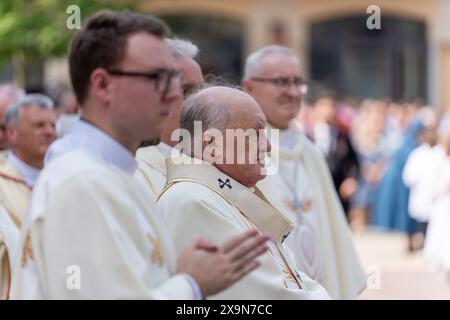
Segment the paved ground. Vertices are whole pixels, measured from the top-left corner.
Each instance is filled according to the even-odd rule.
[[[406,253],[406,240],[404,235],[369,230],[354,236],[357,249],[359,253],[368,276],[368,288],[360,295],[359,299],[450,299],[450,281],[444,273],[434,270],[422,260],[420,253],[410,254]]]

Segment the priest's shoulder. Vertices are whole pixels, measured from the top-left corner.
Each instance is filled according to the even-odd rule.
[[[200,182],[188,181],[182,181],[176,183],[166,190],[160,197],[158,201],[159,203],[163,202],[164,203],[171,204],[172,203],[177,205],[184,206],[195,204],[204,203],[208,205],[213,206],[223,207],[224,204],[228,205],[225,199],[213,190],[208,187]]]
[[[75,151],[68,152],[54,159],[46,164],[39,177],[37,183],[41,183],[45,181],[51,187],[55,185],[58,185],[71,178],[77,176],[88,176],[92,177],[92,173],[96,172],[101,176],[109,172],[105,165],[82,150],[73,150]]]
[[[162,156],[159,149],[158,150],[157,146],[151,145],[153,146],[148,146],[139,148],[136,152],[136,158],[144,161],[148,161],[149,157],[150,159],[155,156],[159,156],[162,157]]]

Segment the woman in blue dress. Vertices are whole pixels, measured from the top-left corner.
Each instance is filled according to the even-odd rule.
[[[383,229],[405,232],[408,236],[408,248],[411,252],[414,250],[412,238],[417,231],[417,222],[409,216],[408,209],[409,190],[404,184],[402,178],[402,173],[408,157],[411,152],[420,144],[418,136],[425,128],[421,121],[414,119],[406,129],[402,146],[395,152],[390,161],[390,164],[383,177],[379,186],[376,198],[373,219],[373,223],[377,226]]]

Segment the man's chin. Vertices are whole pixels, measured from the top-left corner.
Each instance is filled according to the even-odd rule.
[[[291,121],[292,120],[287,120],[289,121],[285,121],[279,122],[277,126],[275,127],[278,129],[283,130],[288,129],[289,125]]]
[[[151,146],[158,145],[160,142],[161,141],[159,137],[158,138],[154,138],[141,141],[139,148]]]

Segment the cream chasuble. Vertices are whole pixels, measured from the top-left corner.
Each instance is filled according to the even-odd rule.
[[[261,266],[230,288],[211,298],[214,299],[329,299],[329,295],[318,283],[296,269],[288,251],[282,243],[293,227],[290,221],[272,207],[264,198],[257,188],[253,192],[211,165],[206,163],[198,164],[175,164],[177,160],[167,159],[166,162],[168,182],[159,199],[158,203],[169,231],[174,240],[177,253],[183,248],[189,239],[198,234],[215,243],[219,243],[250,228],[256,228],[269,236],[269,252],[260,257]]]
[[[0,299],[7,299],[9,296],[9,289],[11,285],[11,272],[13,269],[13,264],[17,250],[18,243],[20,235],[20,230],[11,218],[8,212],[0,204]]]
[[[344,213],[334,188],[328,168],[320,152],[300,131],[292,122],[287,130],[280,131],[280,143],[271,140],[273,156],[278,154],[279,158],[274,156],[272,160],[279,170],[273,175],[269,175],[257,185],[272,204],[294,223],[296,227],[286,241],[286,245],[290,248],[294,255],[297,266],[324,287],[334,299],[355,299],[360,291],[365,287],[366,277],[362,268],[354,246],[350,230],[347,224]]]
[[[27,217],[22,230],[20,245],[20,257],[15,261],[11,293],[12,298],[23,299],[193,299],[194,293],[186,277],[182,275],[171,276],[175,271],[175,258],[174,253],[154,204],[154,197],[145,185],[131,174],[82,150],[78,150],[58,156],[45,167],[34,189]]]
[[[170,155],[167,149],[161,143],[156,146],[151,146],[138,149],[136,155],[136,159],[138,163],[138,167],[136,171],[135,176],[145,182],[151,189],[155,196],[158,196],[163,189],[166,182],[166,171],[165,158]]]
[[[7,152],[0,157],[0,248],[0,298],[5,299],[8,295],[8,289],[10,285],[11,273],[16,252],[16,247],[19,240],[20,228],[23,221],[31,194],[31,189],[22,178],[16,168],[12,165],[8,159]]]
[[[0,204],[7,211],[17,227],[20,228],[22,222],[24,218],[27,208],[29,199],[31,195],[31,187],[24,181],[15,167],[5,158],[2,158],[0,165]]]
[[[8,299],[9,295],[9,290],[11,279],[11,269],[10,260],[8,254],[7,245],[3,234],[0,230],[0,300]]]

